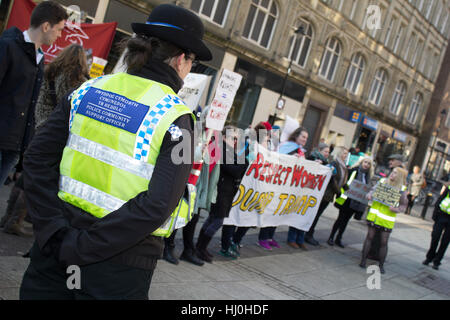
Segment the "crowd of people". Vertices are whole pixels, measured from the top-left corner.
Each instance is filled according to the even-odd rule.
[[[50,63],[44,67],[42,45],[51,45],[60,35],[68,16],[60,4],[45,0],[33,10],[29,29],[23,32],[14,27],[4,32],[0,38],[0,105],[6,116],[0,119],[0,186],[20,160],[1,225],[4,232],[25,236],[33,235],[22,226],[25,220],[32,222],[35,242],[30,251],[30,264],[24,275],[20,291],[20,299],[42,299],[115,298],[146,299],[157,260],[162,257],[170,263],[179,263],[174,251],[176,230],[182,228],[184,249],[179,258],[199,266],[213,262],[215,255],[208,248],[216,233],[221,229],[221,248],[218,254],[228,259],[237,259],[241,253],[242,241],[250,227],[223,225],[247,169],[254,158],[253,148],[256,143],[271,151],[316,162],[329,168],[331,175],[311,226],[307,231],[290,226],[286,239],[280,239],[275,226],[260,227],[257,244],[265,250],[276,250],[286,243],[292,249],[309,250],[306,245],[319,246],[314,232],[322,214],[332,203],[340,210],[326,244],[344,248],[343,235],[352,216],[359,221],[367,211],[368,230],[361,256],[360,266],[365,268],[367,258],[377,259],[383,274],[389,236],[394,227],[396,215],[403,212],[409,214],[423,182],[419,167],[415,167],[407,185],[407,174],[400,155],[392,155],[390,162],[391,174],[375,183],[367,196],[368,203],[348,198],[346,192],[354,179],[366,185],[373,181],[374,161],[363,153],[350,153],[346,147],[328,145],[323,141],[311,150],[305,150],[309,136],[306,128],[300,127],[291,132],[285,141],[279,142],[281,128],[264,121],[255,126],[256,140],[245,140],[244,146],[238,145],[240,129],[227,125],[222,133],[205,131],[201,134],[209,138],[197,145],[184,133],[193,133],[196,117],[177,95],[195,60],[212,60],[212,54],[203,42],[204,27],[200,19],[190,11],[171,4],[160,5],[153,9],[145,23],[131,23],[136,36],[126,41],[126,72],[89,79],[86,51],[79,45],[69,45]],[[449,189],[445,189],[436,205],[432,244],[424,262],[438,268],[448,246],[450,201]],[[103,98],[120,99],[126,117],[133,120],[129,126],[112,125],[90,108]],[[401,190],[399,205],[388,206],[373,199],[373,194],[379,183]],[[66,266],[80,265],[84,277],[82,290],[70,291],[66,286]],[[172,154],[182,144],[189,145],[188,163],[173,163]],[[201,212],[208,212],[195,243],[194,234]]]

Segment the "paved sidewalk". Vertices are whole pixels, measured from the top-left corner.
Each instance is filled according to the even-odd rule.
[[[330,247],[325,242],[337,215],[337,209],[330,205],[321,218],[316,228],[316,237],[322,244],[318,247],[308,246],[309,251],[291,249],[285,243],[287,236],[287,226],[277,227],[276,238],[283,248],[267,251],[255,245],[259,229],[250,229],[243,241],[240,259],[231,261],[217,255],[213,263],[199,267],[182,261],[176,266],[161,260],[158,264],[153,277],[149,295],[150,299],[199,300],[303,300],[318,299],[331,300],[388,299],[410,300],[450,300],[450,260],[447,252],[439,271],[434,270],[421,264],[429,245],[432,225],[430,212],[425,220],[414,216],[420,216],[421,207],[414,208],[413,216],[398,215],[398,221],[390,239],[388,256],[385,264],[386,274],[381,275],[381,289],[368,290],[367,281],[370,275],[358,266],[362,244],[365,238],[367,229],[364,221],[351,220],[344,235],[343,243],[347,244],[346,248]],[[17,299],[21,278],[29,260],[20,256],[31,246],[33,240],[6,234],[0,231],[0,299]],[[4,213],[9,188],[0,188],[0,217]],[[210,245],[211,252],[217,253],[220,245],[220,230]],[[182,233],[178,232],[176,240],[177,244],[176,253],[180,253],[182,249]],[[198,232],[206,216],[204,212],[197,227]],[[368,265],[377,263],[369,260]]]

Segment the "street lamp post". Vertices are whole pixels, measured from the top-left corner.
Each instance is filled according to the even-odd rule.
[[[433,142],[432,147],[429,158],[428,159],[426,167],[428,169],[430,161],[432,157],[435,150],[435,147],[436,143],[442,124],[443,120],[445,117],[447,113],[446,109],[443,109],[440,113],[440,118],[439,125],[435,131],[435,136]],[[432,178],[433,176],[433,172],[435,168],[436,162],[436,158],[433,163],[432,169],[427,172],[428,173],[427,176],[428,178]]]
[[[283,99],[283,95],[285,90],[286,82],[288,77],[291,72],[291,68],[293,60],[292,57],[292,52],[291,54],[288,66],[287,71],[283,80],[282,87],[273,116],[270,117],[269,123],[273,126],[275,122],[277,115],[277,109],[283,109],[284,107],[285,100]],[[304,35],[304,30],[303,26],[299,26],[294,32],[295,34],[299,34]],[[295,45],[295,38],[293,42]]]

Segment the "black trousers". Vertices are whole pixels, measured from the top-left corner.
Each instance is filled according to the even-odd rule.
[[[195,232],[195,229],[199,219],[199,214],[194,214],[193,218],[182,228],[183,236],[184,251],[185,250],[195,250],[194,242],[193,240]],[[174,230],[170,237],[166,238],[164,238],[165,244],[167,246],[171,248],[175,248],[175,242],[174,242],[177,231],[178,230]]]
[[[68,289],[68,283],[72,283],[70,278],[76,275],[73,271],[68,273],[66,268],[60,265],[54,257],[47,257],[42,254],[37,244],[35,242],[30,252],[30,263],[23,277],[20,289],[20,300],[92,300],[96,299],[105,300],[148,300],[148,294],[152,276],[157,260],[154,260],[153,268],[149,270],[140,269],[106,261],[80,267],[79,280],[80,278],[80,289]]]
[[[329,204],[331,202],[323,201],[322,201],[319,206],[318,210],[312,225],[311,226],[309,230],[306,234],[306,237],[313,237],[314,231],[315,231],[315,227],[320,217],[325,210]]]
[[[331,239],[333,239],[337,231],[338,233],[336,240],[337,239],[341,239],[348,223],[354,213],[354,211],[347,206],[345,206],[340,209],[339,208],[339,213],[338,217],[333,226],[332,229],[330,236]]]
[[[431,242],[429,250],[426,256],[427,260],[432,261],[434,265],[440,265],[450,241],[450,219],[439,219],[439,218],[434,224],[432,233],[431,238]]]

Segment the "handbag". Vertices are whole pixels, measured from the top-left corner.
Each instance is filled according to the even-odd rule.
[[[421,188],[423,189],[427,187],[427,183],[425,178],[423,176],[423,182]]]

